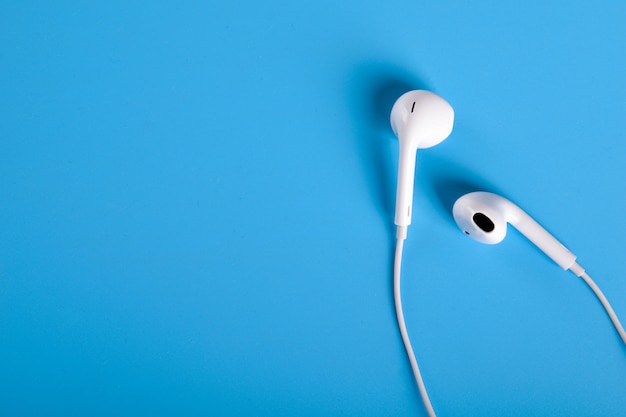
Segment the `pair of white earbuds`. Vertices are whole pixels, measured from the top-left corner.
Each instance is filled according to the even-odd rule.
[[[454,110],[443,98],[431,92],[423,90],[414,90],[403,94],[395,103],[392,109],[390,120],[392,129],[399,140],[399,156],[395,219],[397,227],[397,241],[394,268],[394,294],[397,317],[401,333],[424,404],[431,417],[435,415],[424,385],[406,329],[402,309],[400,289],[400,274],[403,243],[407,235],[407,228],[411,222],[416,153],[418,149],[430,148],[440,143],[448,137],[452,131],[454,120]],[[493,193],[483,192],[473,192],[460,197],[453,206],[453,216],[457,224],[464,233],[482,243],[495,244],[501,242],[506,235],[507,223],[512,225],[538,247],[564,270],[570,270],[585,281],[594,292],[607,312],[622,340],[626,343],[626,333],[605,296],[585,271],[576,261],[576,256],[571,252],[519,207],[510,201]]]
[[[395,223],[401,230],[411,224],[416,154],[417,149],[430,148],[440,143],[448,137],[452,131],[454,120],[454,112],[451,106],[441,97],[431,92],[423,90],[415,90],[403,94],[395,103],[391,112],[391,126],[399,141],[400,150],[399,154],[398,177],[396,200]],[[495,194],[484,192],[475,192],[460,197],[453,206],[453,215],[456,222],[465,233],[479,242],[493,244],[501,242],[506,234],[506,224],[510,223],[541,249],[560,266],[564,269],[570,269],[575,263],[576,257],[542,227],[515,204]]]

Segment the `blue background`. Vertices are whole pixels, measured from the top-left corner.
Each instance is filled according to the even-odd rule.
[[[418,153],[413,222],[405,248],[403,294],[407,323],[435,410],[442,416],[626,416],[626,350],[593,293],[574,275],[562,271],[514,230],[500,246],[481,245],[464,236],[453,223],[450,208],[457,197],[476,188],[497,192],[515,201],[573,251],[601,287],[622,319],[626,321],[626,140],[626,54],[625,3],[621,1],[439,2],[411,1],[122,2],[4,2],[0,24],[0,416],[277,415],[396,416],[425,415],[396,326],[391,287],[397,142],[387,124],[392,101],[408,89],[427,88],[445,97],[456,110],[455,131],[442,145]]]

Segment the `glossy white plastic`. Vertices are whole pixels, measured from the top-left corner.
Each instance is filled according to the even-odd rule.
[[[576,256],[572,253],[527,214],[512,202],[495,194],[486,192],[473,192],[460,197],[453,206],[453,216],[457,224],[467,235],[480,242],[490,244],[495,244],[501,242],[506,234],[507,223],[510,223],[559,265],[564,270],[571,270],[576,276],[581,277],[594,293],[604,308],[622,340],[626,345],[626,332],[608,300],[594,281],[576,261]]]
[[[391,112],[390,122],[393,131],[399,139],[399,157],[396,201],[395,224],[399,226],[408,226],[411,222],[416,156],[417,148],[428,148],[436,145],[446,139],[452,131],[454,119],[454,112],[449,103],[439,96],[431,92],[423,90],[413,90],[402,95],[395,103]]]
[[[571,268],[575,265],[576,256],[571,252],[519,207],[510,201],[496,194],[485,192],[473,192],[460,197],[453,206],[453,216],[457,224],[467,235],[480,242],[490,244],[496,244],[503,240],[506,234],[507,223],[510,223],[562,268],[566,270]]]

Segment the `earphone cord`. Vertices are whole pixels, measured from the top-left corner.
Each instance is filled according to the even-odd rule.
[[[582,267],[581,268],[576,262],[570,269],[578,276],[582,278],[592,290],[602,304],[612,322],[624,343],[626,344],[626,333],[616,314],[611,306],[609,302],[600,289],[590,276],[586,273]]]
[[[401,266],[404,240],[406,239],[406,226],[398,226],[396,248],[394,266],[394,296],[397,319],[401,336],[411,364],[412,368],[422,399],[430,417],[436,417],[435,413],[427,393],[411,344],[406,327],[403,313],[401,297],[400,282]]]

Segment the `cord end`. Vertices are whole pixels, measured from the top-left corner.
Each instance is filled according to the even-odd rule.
[[[585,271],[585,269],[576,262],[574,262],[569,268],[569,270],[573,272],[577,277],[581,277],[582,275]]]
[[[396,236],[397,240],[405,240],[407,236],[407,231],[408,227],[406,226],[397,226],[397,231]]]

